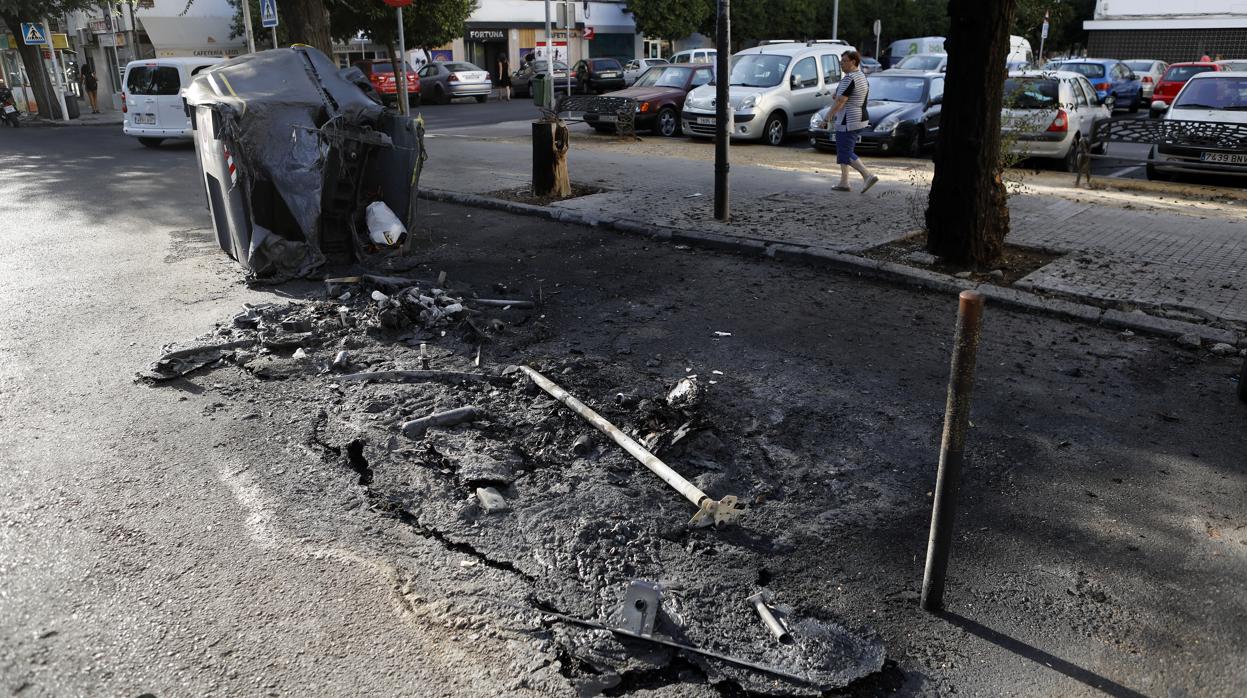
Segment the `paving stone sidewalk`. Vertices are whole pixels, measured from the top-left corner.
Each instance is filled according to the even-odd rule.
[[[1206,216],[1130,209],[1115,205],[1080,202],[1070,197],[1023,193],[1010,198],[1013,226],[1009,243],[1062,253],[1062,257],[1016,282],[1014,287],[1132,310],[1136,308],[1184,320],[1204,320],[1241,332],[1247,325],[1247,227],[1228,215]],[[731,169],[731,223],[725,224],[713,219],[713,168],[705,162],[672,157],[641,157],[572,146],[568,164],[574,183],[600,186],[607,191],[553,204],[557,207],[655,225],[857,254],[918,232],[926,193],[895,171],[867,194],[833,192],[831,175],[738,164]],[[488,194],[502,190],[526,190],[530,184],[531,150],[526,144],[437,136],[429,139],[429,157],[422,186],[464,193]]]

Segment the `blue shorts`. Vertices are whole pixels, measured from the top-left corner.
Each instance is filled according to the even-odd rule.
[[[836,151],[836,160],[837,164],[845,165],[850,164],[858,158],[854,151],[855,146],[860,140],[860,134],[856,131],[835,131]]]

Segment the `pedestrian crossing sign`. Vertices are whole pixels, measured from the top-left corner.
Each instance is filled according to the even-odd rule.
[[[264,28],[273,28],[277,27],[279,22],[278,18],[276,0],[261,0],[260,7],[261,23]]]
[[[39,24],[33,23],[21,23],[21,32],[25,45],[48,45],[48,40],[43,28]]]

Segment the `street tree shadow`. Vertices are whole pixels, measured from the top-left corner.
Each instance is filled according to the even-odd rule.
[[[1048,653],[1038,648],[999,632],[951,611],[942,611],[937,614],[942,618],[971,634],[1017,655],[1048,667],[1072,679],[1115,698],[1146,698],[1143,694]]]

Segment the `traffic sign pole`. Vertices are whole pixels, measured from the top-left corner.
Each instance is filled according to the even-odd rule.
[[[874,56],[875,60],[879,62],[882,66],[882,61],[880,58],[880,47],[881,25],[881,20],[876,19],[873,24],[873,31],[876,42],[876,48]]]
[[[256,49],[253,32],[252,20],[249,8],[249,0],[241,0],[242,11],[248,48],[248,53],[254,53]]]
[[[61,71],[48,21],[45,17],[42,25],[46,42],[51,58],[53,68],[54,78],[52,87],[60,106],[63,121],[68,122],[70,118],[68,113],[65,95],[64,81],[64,76]]]
[[[407,83],[407,66],[403,17],[403,9],[400,5],[397,9],[398,34],[399,46],[398,65],[392,66],[399,76],[399,87],[400,91],[399,108],[400,114],[409,115],[410,111],[409,102],[409,87]]]

